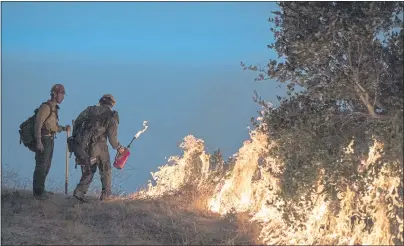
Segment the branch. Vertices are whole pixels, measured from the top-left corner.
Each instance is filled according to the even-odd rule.
[[[351,43],[352,42],[348,41],[348,59],[349,65],[352,71],[353,66],[352,62],[351,47]]]
[[[378,66],[376,79],[375,92],[375,96],[373,104],[374,107],[375,105],[381,109],[385,109],[385,107],[380,103],[378,99],[378,95],[377,91],[379,87],[380,79],[380,77],[383,72],[381,70],[380,72],[380,67]],[[380,61],[382,61],[383,52],[381,50],[380,57]]]
[[[359,70],[358,68],[355,70],[352,63],[352,52],[351,43],[352,42],[348,41],[348,57],[349,63],[351,70],[354,75],[354,81],[358,88],[364,93],[366,93],[366,91],[359,83]]]
[[[355,89],[357,92],[360,98],[364,104],[367,108],[370,115],[374,118],[379,118],[375,111],[374,106],[370,103],[369,98],[369,94],[364,87],[363,88],[359,82],[359,67],[354,68],[352,61],[352,50],[351,43],[352,42],[348,41],[348,60],[350,67],[351,70],[353,74],[353,80],[356,86]]]
[[[335,28],[336,30],[335,26],[338,19],[338,17],[336,17],[335,20],[332,21],[332,26],[331,24],[332,28],[333,41],[333,45],[335,42],[336,36],[335,38],[336,34],[336,32]]]
[[[360,67],[362,58],[363,50],[363,45],[362,41],[360,42],[358,42],[359,57],[358,58],[358,68]]]
[[[377,90],[379,83],[381,73],[378,71],[377,75],[375,88],[374,87],[375,91],[374,94],[375,94],[374,96],[373,107],[377,106],[380,107],[380,106],[379,102],[378,104],[377,93],[378,95]]]

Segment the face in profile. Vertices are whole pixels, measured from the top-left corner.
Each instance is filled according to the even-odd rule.
[[[63,92],[58,92],[56,95],[56,101],[59,105],[64,99],[65,93]]]

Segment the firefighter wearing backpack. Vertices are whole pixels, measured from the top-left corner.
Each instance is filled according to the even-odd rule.
[[[69,146],[70,151],[75,153],[76,161],[81,166],[82,176],[76,188],[73,193],[73,196],[80,201],[84,201],[84,197],[88,190],[98,166],[99,169],[102,187],[101,200],[105,200],[109,198],[111,194],[112,172],[110,157],[107,142],[107,137],[112,147],[120,153],[124,151],[125,147],[121,146],[117,138],[119,119],[118,113],[112,109],[116,102],[114,98],[111,94],[106,94],[101,97],[98,105],[87,107],[84,111],[80,113],[74,123],[73,130],[73,134],[70,140]]]
[[[54,140],[56,133],[59,133],[63,131],[70,131],[70,127],[68,124],[64,127],[58,124],[59,119],[58,116],[59,104],[61,104],[65,95],[65,89],[63,85],[59,84],[55,84],[51,89],[50,93],[51,95],[51,99],[41,105],[36,114],[34,124],[34,132],[36,148],[35,156],[36,164],[33,176],[33,189],[34,197],[38,199],[45,199],[52,193],[45,191],[45,181],[50,169],[53,155],[54,145]]]

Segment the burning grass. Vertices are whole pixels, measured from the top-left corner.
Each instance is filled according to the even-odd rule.
[[[268,154],[270,149],[276,147],[276,142],[271,142],[262,134],[251,131],[250,138],[233,157],[231,163],[217,165],[211,155],[205,152],[204,141],[188,135],[180,146],[183,150],[183,155],[169,158],[169,162],[151,175],[157,185],[149,183],[148,187],[134,194],[105,203],[96,202],[73,207],[60,195],[51,200],[42,203],[28,198],[29,194],[19,191],[6,190],[2,192],[2,241],[7,244],[191,244],[299,244],[382,245],[403,244],[403,182],[400,169],[393,169],[403,164],[391,159],[387,161],[383,156],[384,143],[374,139],[365,158],[361,159],[360,163],[355,163],[353,141],[348,145],[342,158],[343,164],[357,167],[357,180],[349,180],[342,175],[327,176],[326,170],[320,165],[314,174],[311,192],[302,195],[293,200],[286,198],[282,192],[285,165],[278,158]],[[326,184],[331,180],[337,185],[336,193],[332,197],[326,189]]]
[[[382,162],[381,156],[384,144],[375,140],[369,150],[368,158],[358,165],[358,173],[366,173],[366,179],[359,179],[352,184],[340,176],[337,198],[330,198],[324,191],[325,178],[323,169],[319,168],[313,188],[316,192],[303,196],[296,202],[286,199],[282,196],[280,184],[284,166],[279,160],[268,155],[268,150],[277,143],[270,143],[264,135],[251,131],[251,140],[245,142],[237,153],[234,165],[223,174],[212,170],[209,155],[204,150],[203,141],[188,135],[180,147],[184,150],[183,156],[170,157],[170,163],[162,167],[152,175],[156,183],[153,187],[150,183],[148,188],[136,194],[136,196],[156,198],[161,197],[182,197],[191,205],[196,199],[200,207],[220,214],[225,218],[237,221],[244,226],[249,225],[249,233],[257,236],[256,240],[269,245],[276,244],[341,244],[346,245],[368,244],[403,245],[403,181],[399,173],[392,172],[389,166],[400,164]],[[350,146],[346,147],[346,156],[355,154]],[[240,214],[242,219],[234,220]]]

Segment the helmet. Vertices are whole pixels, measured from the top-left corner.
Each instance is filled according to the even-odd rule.
[[[51,89],[51,93],[55,92],[58,93],[64,93],[65,95],[65,89],[63,85],[61,84],[56,84],[54,85],[53,85]]]
[[[99,102],[102,103],[112,104],[110,105],[114,106],[116,103],[115,98],[110,94],[105,94],[100,98]]]

